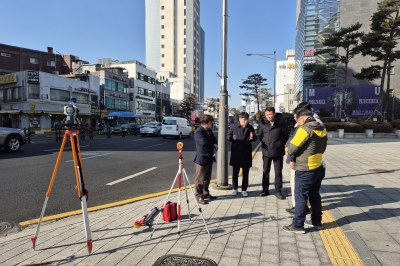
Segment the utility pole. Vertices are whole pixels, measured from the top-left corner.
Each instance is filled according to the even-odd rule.
[[[219,119],[218,142],[217,169],[217,182],[215,185],[215,189],[232,189],[228,182],[228,147],[226,137],[227,133],[228,113],[228,102],[227,79],[227,29],[228,7],[228,0],[223,0],[222,15],[222,66],[221,85],[220,98]]]

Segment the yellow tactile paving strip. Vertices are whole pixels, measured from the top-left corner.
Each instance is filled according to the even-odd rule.
[[[322,210],[323,213],[322,218],[322,224],[324,229],[319,231],[321,237],[329,257],[333,265],[364,265],[360,258],[358,254],[353,247],[340,227],[336,222],[334,218],[323,203]]]

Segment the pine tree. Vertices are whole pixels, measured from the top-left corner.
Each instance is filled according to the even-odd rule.
[[[190,120],[190,116],[192,112],[194,109],[197,99],[196,100],[196,95],[192,93],[188,94],[187,94],[185,98],[181,101],[180,105],[181,107],[180,111],[182,116],[183,117],[189,120]]]
[[[261,112],[260,111],[259,104],[259,100],[260,94],[259,96],[259,91],[261,87],[267,85],[266,81],[268,80],[260,75],[262,74],[253,74],[246,77],[248,78],[241,83],[244,85],[238,86],[242,89],[246,89],[248,92],[240,94],[245,96],[252,97],[256,100],[257,104],[257,113]]]
[[[387,108],[389,95],[390,81],[390,72],[391,64],[398,59],[400,59],[400,51],[392,51],[398,44],[397,40],[400,35],[400,17],[399,19],[400,4],[400,0],[384,0],[378,3],[377,11],[372,15],[370,27],[371,31],[363,36],[359,48],[363,56],[370,56],[375,59],[370,60],[376,62],[381,61],[384,65],[373,65],[366,68],[362,68],[360,73],[353,75],[358,79],[374,80],[380,78],[380,95],[377,110],[382,106],[384,111],[387,112]],[[384,88],[386,73],[388,75],[386,91]]]

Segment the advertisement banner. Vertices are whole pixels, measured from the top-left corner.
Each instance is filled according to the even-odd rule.
[[[315,112],[319,112],[322,107],[333,116],[338,116],[344,112],[347,117],[351,117],[370,116],[376,108],[378,103],[380,91],[380,87],[376,86],[354,86],[343,89],[340,87],[307,88],[307,101],[312,104],[312,106]]]

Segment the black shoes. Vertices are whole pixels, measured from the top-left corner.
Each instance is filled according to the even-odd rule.
[[[213,196],[209,194],[205,195],[202,197],[207,200],[213,200],[218,198],[215,196]]]
[[[295,207],[290,208],[286,209],[287,212],[293,215],[295,214]],[[311,210],[307,207],[306,211],[306,215],[311,214]]]
[[[288,225],[290,226],[283,226],[282,228],[284,231],[298,234],[305,234],[305,230],[304,227],[295,227],[292,225]]]
[[[261,197],[264,197],[269,195],[269,192],[267,191],[262,191],[260,194]]]
[[[304,223],[305,226],[308,227],[313,227],[318,230],[322,230],[323,228],[321,223],[317,224],[318,223],[312,223],[312,221],[310,220],[306,220]]]
[[[284,199],[283,195],[279,192],[275,193],[275,195],[279,200],[283,200]]]

